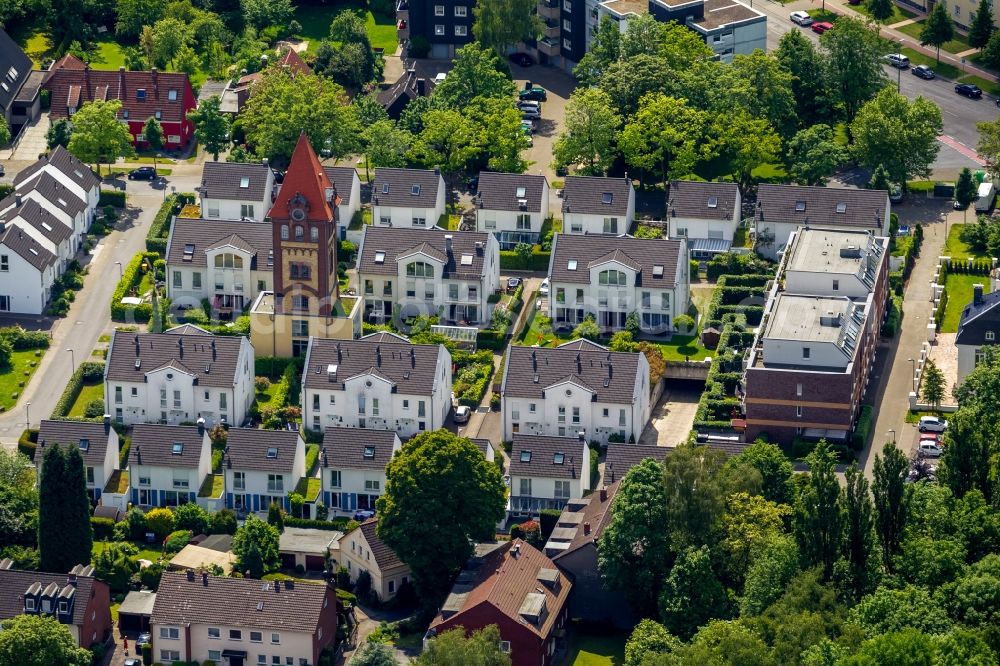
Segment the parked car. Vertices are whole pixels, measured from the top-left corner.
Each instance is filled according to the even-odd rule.
[[[896,204],[903,202],[903,194],[901,186],[898,184],[890,184],[889,194],[890,202]]]
[[[792,22],[804,27],[812,25],[814,21],[806,11],[795,11],[790,14],[790,19]]]
[[[983,92],[977,85],[960,83],[955,85],[955,92],[971,99],[981,99]]]
[[[940,434],[932,432],[924,432],[919,435],[919,441],[929,441],[935,443],[940,443]]]
[[[154,180],[157,176],[156,171],[154,167],[144,166],[145,167],[140,167],[129,172],[128,177],[129,180],[145,180],[149,181]]]
[[[521,110],[522,116],[522,120],[527,119],[532,120],[536,120],[541,118],[541,114],[539,109],[527,108]]]
[[[533,132],[533,125],[530,121],[522,120],[521,123],[521,127],[524,134],[531,136]]]
[[[938,443],[931,441],[920,441],[918,447],[918,454],[923,457],[936,458],[940,457],[943,453],[943,448]]]
[[[822,34],[827,31],[833,29],[833,25],[828,22],[817,22],[811,24],[810,29],[814,32],[818,34]]]
[[[911,71],[913,75],[923,79],[928,80],[934,79],[936,75],[931,68],[925,65],[919,65],[912,68]]]
[[[126,658],[124,662],[124,666],[142,666],[141,658],[134,657],[132,658]]]
[[[4,176],[5,174],[5,170],[2,164],[0,164],[0,177]]]
[[[507,290],[515,290],[521,283],[521,278],[515,277],[511,277],[507,279]]]
[[[539,294],[542,296],[548,296],[550,289],[550,281],[548,276],[541,281],[539,288]]]
[[[892,66],[901,69],[908,69],[910,65],[909,59],[906,55],[899,53],[892,53],[884,56],[883,59]]]
[[[456,423],[468,423],[471,412],[471,408],[467,406],[463,405],[455,408],[454,421]]]
[[[924,416],[919,418],[918,429],[921,432],[944,432],[948,426],[948,421],[935,416]]]
[[[370,518],[374,517],[376,513],[374,510],[366,509],[363,509],[356,511],[353,517],[354,521],[362,522]]]
[[[517,103],[517,108],[522,111],[530,109],[541,111],[541,103],[536,101],[526,100],[522,100]]]
[[[151,632],[143,632],[138,635],[136,642],[137,645],[150,644],[151,642]]]
[[[509,57],[511,62],[522,67],[529,67],[533,65],[534,61],[532,57],[525,53],[512,53]]]
[[[523,100],[546,101],[547,99],[547,92],[542,86],[533,86],[530,82],[526,82],[524,89],[519,92],[519,99]]]

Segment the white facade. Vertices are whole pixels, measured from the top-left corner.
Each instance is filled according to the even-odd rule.
[[[351,515],[358,510],[375,510],[376,499],[383,494],[386,484],[385,466],[361,465],[352,466],[339,462],[330,462],[328,466],[321,469],[322,495],[324,502],[331,512],[341,515]],[[389,460],[401,447],[401,442],[397,434],[393,439],[388,457],[382,452],[372,451],[372,457],[381,460]],[[324,439],[324,448],[350,446],[349,442],[333,442],[328,445]],[[361,446],[356,446],[349,451],[357,450],[363,463],[365,454]],[[344,456],[331,455],[331,458],[337,458],[342,461]]]
[[[259,199],[245,198],[218,198],[199,196],[199,200],[203,217],[207,220],[217,219],[238,221],[243,220],[251,220],[255,222],[263,222],[271,207],[275,184],[273,172],[269,168],[261,170],[266,172],[266,183],[263,196]]]
[[[337,191],[341,199],[341,202],[337,209],[338,211],[338,220],[341,226],[346,229],[350,224],[355,214],[361,210],[361,196],[360,192],[361,188],[360,179],[355,170],[351,179],[351,185],[348,192]]]
[[[372,582],[372,590],[376,592],[382,601],[386,601],[394,597],[401,585],[409,581],[411,575],[409,567],[401,563],[389,567],[384,570],[379,566],[363,533],[362,529],[358,528],[345,535],[340,542],[340,560],[339,565],[347,568],[352,583],[356,583],[359,575],[364,571],[370,574]]]
[[[251,512],[267,512],[271,503],[275,502],[288,510],[288,494],[295,491],[297,483],[306,474],[305,463],[305,445],[300,435],[296,444],[291,471],[284,469],[266,470],[243,468],[238,463],[224,467],[226,507]]]
[[[55,263],[50,264],[41,269],[37,268],[7,246],[0,239],[0,313],[39,314],[44,313],[55,280],[57,276]]]
[[[186,303],[196,306],[203,299],[209,299],[218,294],[232,295],[233,301],[227,305],[238,313],[264,291],[273,291],[273,269],[261,260],[256,270],[251,269],[253,253],[230,245],[226,245],[206,251],[208,268],[196,267],[180,262],[172,262],[167,266],[168,280],[168,297],[175,303]]]
[[[532,448],[530,438],[515,439],[513,451],[510,484],[509,512],[513,515],[538,515],[543,508],[561,510],[570,498],[582,497],[590,488],[590,447],[586,441],[579,441],[574,437],[566,437],[565,448],[562,452],[564,462],[560,465],[552,465],[552,452],[547,448],[543,451],[532,449],[531,467],[538,466],[538,472],[530,471],[514,472],[518,464],[513,461],[520,458],[523,450]],[[571,465],[575,467],[573,475],[550,476],[545,473],[546,469],[563,469]]]
[[[570,234],[591,234],[622,235],[629,232],[631,224],[635,217],[635,197],[634,188],[629,184],[629,195],[627,209],[624,214],[617,212],[601,214],[570,212],[564,212],[563,225],[563,233]]]
[[[206,429],[198,456],[197,467],[139,464],[134,450],[130,453],[129,474],[129,482],[133,504],[143,507],[152,507],[175,506],[189,502],[194,503],[198,501],[198,494],[202,484],[211,471],[211,444]]]
[[[83,210],[73,217],[56,203],[49,200],[36,190],[26,188],[18,192],[24,201],[33,200],[39,203],[44,210],[73,232],[68,240],[69,256],[73,256],[78,249],[82,237],[86,232],[89,224],[90,210]],[[3,213],[15,206],[11,207],[0,212]]]
[[[86,231],[93,220],[94,212],[97,208],[100,195],[100,188],[99,184],[88,190],[75,181],[50,162],[47,162],[29,178],[17,184],[16,189],[20,192],[25,192],[34,187],[35,181],[41,173],[47,173],[53,177],[62,185],[78,196],[86,205],[88,219],[86,223]]]
[[[59,242],[55,241],[45,227],[38,229],[22,217],[20,212],[9,216],[5,222],[8,227],[15,227],[58,258],[57,269],[60,276],[64,271],[68,262],[73,257],[73,250],[72,235]],[[62,224],[51,215],[46,215],[43,225]]]
[[[538,244],[543,223],[549,215],[549,187],[546,179],[539,179],[542,184],[541,205],[541,211],[517,210],[492,209],[485,207],[477,207],[476,212],[477,231],[488,233],[497,236],[500,250],[511,250],[520,242]]]
[[[750,55],[756,50],[766,51],[767,24],[765,19],[753,18],[747,20],[735,22],[712,30],[705,30],[698,24],[694,25],[695,30],[703,36],[707,45],[718,55],[721,62],[728,63],[732,62],[734,55]]]
[[[446,209],[446,189],[443,177],[439,175],[434,207],[426,207],[392,206],[377,203],[373,203],[372,216],[373,224],[380,226],[388,226],[406,228],[430,228],[436,225]],[[379,196],[379,192],[373,192],[373,197]]]
[[[153,659],[158,663],[170,664],[176,661],[198,661],[211,660],[220,665],[233,663],[222,658],[222,651],[246,652],[245,666],[255,666],[259,664],[313,664],[314,645],[312,634],[299,631],[250,629],[242,625],[220,622],[209,625],[201,623],[185,625],[151,624]],[[225,617],[225,599],[219,599],[220,620]],[[280,661],[269,661],[276,656]],[[266,661],[258,661],[261,656]]]

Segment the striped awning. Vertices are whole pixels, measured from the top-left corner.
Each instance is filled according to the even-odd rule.
[[[698,239],[689,239],[689,251],[716,253],[721,253],[728,252],[732,245],[731,241],[723,239],[700,238]]]

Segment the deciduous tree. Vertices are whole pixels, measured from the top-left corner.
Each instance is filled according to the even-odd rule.
[[[650,655],[663,654],[668,654],[681,646],[681,641],[667,630],[662,624],[651,619],[644,619],[632,630],[625,647],[625,657],[624,666],[643,666]]]
[[[162,150],[164,146],[164,135],[162,127],[158,120],[153,117],[149,117],[145,122],[143,128],[143,137],[148,148],[155,151]]]
[[[395,655],[395,646],[377,641],[368,641],[360,646],[348,662],[348,666],[398,666],[398,661]]]
[[[511,656],[500,651],[500,632],[496,625],[490,625],[482,629],[477,630],[467,637],[461,627],[442,633],[430,640],[426,648],[412,663],[416,666],[456,666],[460,664],[470,666],[511,666]]]
[[[977,153],[985,159],[988,165],[995,165],[1000,164],[1000,117],[993,121],[986,121],[977,123],[976,127],[979,134],[979,139],[977,145]],[[993,38],[998,42],[998,46],[1000,46],[1000,39]]]
[[[876,455],[873,470],[873,506],[875,514],[874,528],[881,547],[884,569],[892,572],[894,557],[900,552],[900,545],[906,524],[910,495],[905,483],[906,474],[909,468],[909,461],[893,442],[885,442],[882,455]]]
[[[132,137],[126,124],[119,122],[117,117],[122,105],[120,101],[116,99],[107,101],[95,100],[84,105],[73,115],[73,132],[68,145],[68,151],[83,161],[99,165],[103,163],[111,164],[119,158],[133,155]]]
[[[117,0],[117,12],[116,31],[118,35],[134,40],[138,39],[144,26],[152,26],[164,15],[165,3],[155,0]]]
[[[414,139],[408,155],[410,160],[429,169],[439,168],[448,180],[465,169],[480,150],[477,140],[476,128],[464,115],[457,111],[432,109],[426,113],[423,119],[423,129]]]
[[[536,12],[536,0],[485,0],[475,4],[472,11],[474,19],[472,30],[474,36],[478,42],[502,55],[518,43],[537,39],[543,31],[544,27]]]
[[[798,131],[787,144],[786,155],[789,174],[797,184],[813,186],[825,185],[828,179],[847,159],[848,153],[835,139],[833,130],[829,125],[817,124]]]
[[[900,589],[894,589],[883,586],[863,598],[850,612],[850,620],[863,628],[869,638],[880,634],[912,628],[928,633],[942,634],[951,630],[953,624],[946,611],[930,594],[925,588],[908,585]]]
[[[165,18],[156,22],[153,28],[153,59],[161,66],[173,65],[174,61],[182,47],[187,46],[191,38],[189,26],[176,18]]]
[[[716,121],[715,133],[718,138],[719,152],[728,164],[729,171],[744,197],[748,194],[754,181],[752,173],[754,169],[777,160],[780,152],[781,140],[767,120],[754,118],[745,111],[739,110],[731,114],[719,116]]]
[[[993,415],[1000,411],[1000,357],[991,346],[986,346],[984,358],[954,392],[960,407],[949,419],[949,427],[944,436],[945,445],[940,473],[941,479],[956,497],[962,497],[971,490],[978,489],[988,501],[992,501],[996,491],[995,460],[1000,448],[1000,430]]]
[[[435,87],[432,97],[435,102],[446,108],[461,110],[472,100],[478,97],[513,99],[516,89],[510,77],[508,68],[495,51],[474,41],[459,49],[456,53],[454,65],[443,82]]]
[[[237,571],[244,572],[250,570],[251,565],[256,568],[258,564],[255,559],[259,557],[260,572],[266,573],[277,569],[279,565],[279,544],[280,536],[277,528],[249,514],[244,525],[236,530],[232,543],[232,551],[237,558],[235,565]]]
[[[833,99],[827,76],[827,58],[824,52],[820,51],[812,41],[804,36],[800,31],[789,31],[782,36],[775,54],[779,62],[792,76],[791,86],[796,106],[796,115],[801,126],[806,127],[819,123],[829,124],[835,115]]]
[[[872,583],[869,573],[869,561],[874,545],[872,506],[868,482],[855,461],[846,472],[846,483],[842,496],[842,514],[844,521],[844,539],[843,554],[847,567],[847,582],[857,599],[868,591]]]
[[[946,389],[944,375],[932,359],[928,359],[925,364],[923,374],[922,385],[922,396],[924,401],[937,408],[946,395]]]
[[[581,89],[577,88],[572,94],[566,106],[564,131],[555,142],[553,153],[557,164],[566,166],[584,164],[584,173],[591,175],[605,175],[615,156],[614,147],[618,137],[622,120],[619,114],[612,108],[610,97],[603,91],[591,88]]]
[[[413,141],[413,136],[405,129],[398,127],[392,120],[380,120],[366,127],[361,136],[366,158],[366,173],[369,166],[377,168],[382,167],[389,167],[400,168],[406,166],[406,155]]]
[[[196,109],[191,110],[188,114],[188,118],[194,125],[196,139],[206,151],[212,155],[214,161],[218,161],[219,154],[229,145],[230,122],[227,116],[220,111],[221,99],[217,96],[213,96],[200,103]]]
[[[759,439],[745,449],[738,455],[728,460],[726,466],[728,470],[738,470],[742,468],[750,468],[756,471],[761,477],[761,493],[764,498],[777,504],[791,505],[793,497],[792,478],[792,466],[787,457],[778,446]]]
[[[244,20],[250,25],[259,30],[272,26],[287,26],[294,13],[294,9],[290,0],[240,0],[240,6]]]
[[[698,161],[708,156],[705,135],[708,118],[705,112],[690,107],[685,100],[652,93],[643,97],[637,114],[627,122],[621,136],[620,146],[629,163],[638,168],[659,171],[664,188],[670,179],[689,174]]]
[[[726,554],[725,567],[735,581],[743,581],[753,553],[758,552],[784,532],[784,519],[792,513],[790,507],[784,504],[778,505],[758,495],[751,495],[745,492],[739,492],[730,495],[726,500],[726,510],[723,520],[724,536],[720,544],[722,551]]]
[[[691,638],[698,628],[713,619],[725,619],[729,612],[729,605],[725,590],[712,570],[710,551],[706,545],[699,548],[688,548],[679,555],[666,580],[660,595],[660,613],[665,627],[673,634],[683,639]]]
[[[954,38],[954,26],[946,6],[941,3],[936,3],[925,20],[920,35],[920,44],[936,47],[937,62],[940,63],[940,47],[947,42]]]
[[[826,56],[827,70],[826,85],[831,86],[835,93],[835,99],[842,106],[843,116],[848,122],[853,121],[862,105],[876,94],[887,82],[881,59],[885,50],[876,31],[860,20],[843,16],[838,19],[836,30],[825,31],[820,39],[820,45]]]
[[[3,621],[3,629],[0,633],[0,666],[51,666],[55,664],[66,666],[90,666],[92,659],[90,651],[78,647],[67,625],[61,624],[54,616],[25,614],[16,616]]]
[[[934,103],[921,97],[911,101],[891,88],[885,88],[862,107],[851,125],[851,130],[854,140],[853,151],[860,163],[873,169],[880,165],[884,166],[893,182],[903,183],[915,177],[928,177],[940,147],[937,138],[943,130],[941,111]]]
[[[664,483],[667,500],[667,520],[666,525],[674,551],[678,552],[689,546],[699,546],[715,543],[721,529],[727,489],[723,487],[721,471],[726,459],[722,452],[711,447],[684,444],[676,447],[671,455],[664,461]]]
[[[954,198],[956,202],[963,210],[968,208],[978,197],[978,189],[971,172],[969,168],[965,166],[959,174],[955,184]],[[926,382],[925,389],[924,401],[930,402],[927,397],[926,393]],[[944,397],[943,393],[938,398],[937,405]],[[943,374],[941,377],[942,391],[943,391]],[[927,380],[927,375],[925,370],[925,383]]]
[[[596,86],[610,65],[621,57],[622,34],[618,22],[612,20],[608,15],[602,15],[590,47],[573,70],[574,75],[582,86]]]
[[[799,571],[799,551],[795,541],[791,536],[781,535],[766,543],[757,551],[752,553],[751,561],[746,576],[743,595],[740,599],[740,613],[743,618],[758,615],[781,597],[786,586]]]
[[[884,25],[893,15],[894,11],[894,3],[890,0],[867,0],[866,5],[869,14],[878,26]]]
[[[767,120],[775,130],[786,139],[794,133],[797,123],[792,74],[782,66],[781,62],[775,55],[756,50],[752,54],[735,56],[730,67],[725,70],[730,84],[723,95],[726,99],[724,105],[736,104],[755,118]]]

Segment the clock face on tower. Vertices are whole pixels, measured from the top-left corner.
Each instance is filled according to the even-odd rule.
[[[296,193],[289,201],[288,205],[291,217],[294,221],[304,221],[309,207],[308,200],[301,193]]]

